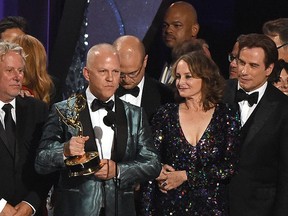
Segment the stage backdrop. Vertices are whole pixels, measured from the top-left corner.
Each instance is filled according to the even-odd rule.
[[[61,100],[73,92],[83,89],[85,84],[82,77],[81,72],[84,63],[87,50],[95,43],[104,42],[112,42],[119,36],[125,34],[132,34],[142,38],[145,45],[148,51],[155,46],[161,46],[161,41],[158,30],[161,26],[161,20],[165,10],[174,0],[55,0],[0,0],[0,18],[10,15],[17,15],[24,16],[28,21],[30,25],[30,29],[29,33],[38,38],[46,47],[49,57],[49,72],[57,81],[57,100]],[[215,61],[219,66],[223,75],[227,78],[228,72],[228,67],[227,54],[231,49],[238,35],[247,33],[256,32],[260,33],[262,25],[265,21],[282,17],[287,17],[288,0],[223,0],[219,1],[211,0],[186,0],[194,5],[198,13],[200,28],[199,37],[203,38],[208,42],[212,56]],[[161,50],[154,52],[161,56]]]

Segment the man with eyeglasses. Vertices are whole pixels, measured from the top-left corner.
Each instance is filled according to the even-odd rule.
[[[283,59],[286,62],[288,62],[288,18],[278,18],[280,19],[272,20],[265,22],[262,28],[263,33],[272,39],[275,43],[277,47],[278,51],[278,57],[279,59]]]
[[[139,107],[143,107],[148,117],[149,122],[160,105],[165,103],[174,101],[173,92],[170,88],[159,82],[145,75],[145,70],[148,58],[148,55],[146,55],[144,46],[140,39],[134,36],[128,35],[123,36],[115,40],[114,45],[117,50],[119,54],[120,62],[120,86],[117,91],[116,94],[123,100]]]
[[[238,79],[238,66],[236,60],[236,59],[238,55],[239,49],[239,41],[243,35],[239,35],[241,36],[238,36],[231,52],[231,53],[228,54],[229,68],[229,79]]]
[[[238,41],[236,41],[233,47],[232,52],[228,54],[229,68],[229,79],[236,79],[238,78],[238,74],[236,58],[238,54],[239,49],[239,45]]]
[[[288,74],[288,66],[287,68],[288,62],[288,18],[279,18],[279,19],[268,21],[264,24],[262,29],[264,34],[271,38],[275,43],[277,47],[278,53],[279,62],[277,62],[277,67],[274,67],[273,71],[269,77],[269,79],[274,85],[275,86],[285,94],[288,95],[288,84],[287,80]]]

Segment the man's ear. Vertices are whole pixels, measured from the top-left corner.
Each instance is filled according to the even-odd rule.
[[[274,63],[270,64],[265,70],[266,76],[268,77],[272,72],[274,67]]]
[[[146,68],[147,63],[148,59],[148,55],[146,54],[144,58],[143,65],[144,68]]]
[[[83,72],[82,72],[85,79],[88,81],[90,80],[90,76],[89,71],[87,67],[84,67],[83,70]]]
[[[200,27],[198,23],[194,24],[193,23],[191,30],[191,36],[193,37],[197,37],[198,33],[200,29]]]

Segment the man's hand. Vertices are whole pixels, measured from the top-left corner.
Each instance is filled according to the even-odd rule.
[[[4,208],[0,214],[0,216],[14,216],[17,212],[17,210],[11,205],[7,203],[6,204]]]
[[[85,143],[89,138],[89,136],[73,136],[66,144],[65,142],[64,149],[64,154],[66,157],[73,156],[77,156],[84,155],[85,153],[84,149],[85,145]]]
[[[15,206],[15,208],[17,211],[17,213],[13,216],[31,216],[33,213],[33,208],[32,210],[31,206],[24,202],[21,202]]]
[[[100,170],[95,173],[95,176],[100,179],[103,180],[108,180],[116,176],[116,163],[114,161],[107,159],[103,159],[100,161],[100,165],[102,166]]]

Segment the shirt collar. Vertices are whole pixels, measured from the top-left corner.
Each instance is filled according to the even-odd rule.
[[[13,100],[9,102],[13,107],[15,110],[16,104],[16,99],[14,98]],[[6,104],[8,103],[4,103],[4,102],[0,100],[0,109],[2,109],[2,107]]]
[[[267,87],[268,82],[266,81],[262,86],[257,89],[253,90],[254,91],[246,92],[240,85],[238,81],[238,85],[237,89],[243,89],[246,93],[250,95],[251,94],[258,91],[259,93],[258,99],[257,103],[258,103],[264,94]]]
[[[98,98],[94,96],[91,92],[89,86],[86,90],[86,95],[87,103],[89,107],[90,110],[90,108],[92,103],[95,98],[99,99]],[[115,98],[114,94],[106,101],[103,102],[109,102],[107,101],[113,100],[115,103]]]

